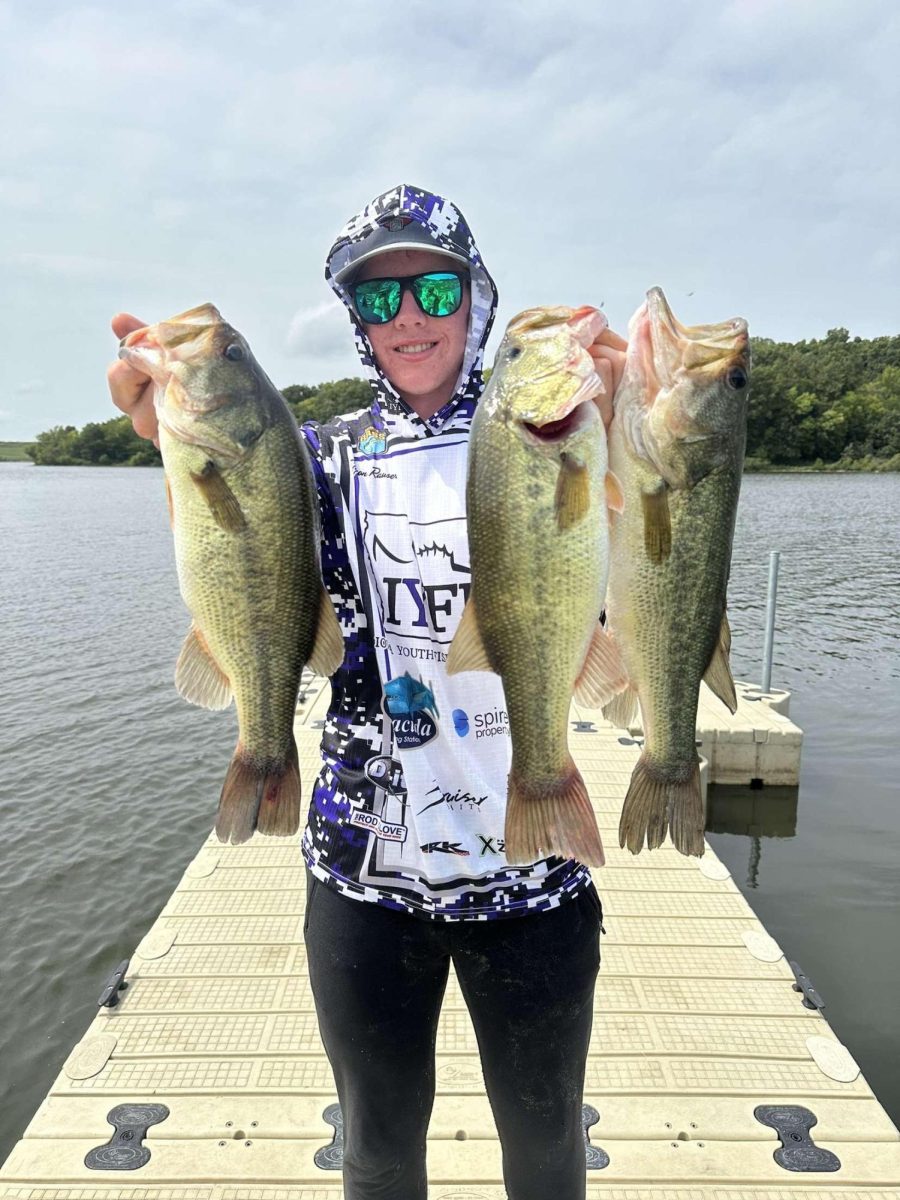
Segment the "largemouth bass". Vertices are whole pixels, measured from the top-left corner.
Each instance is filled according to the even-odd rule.
[[[606,612],[609,630],[621,654],[630,684],[604,712],[615,724],[630,724],[641,709],[645,740],[624,804],[619,829],[620,843],[634,853],[661,845],[668,831],[682,854],[700,856],[704,851],[704,821],[695,738],[699,686],[703,678],[733,712],[737,705],[728,658],[731,639],[724,607],[744,454],[750,368],[747,323],[740,318],[714,325],[682,326],[674,317],[660,288],[653,288],[631,322],[624,376],[614,398],[614,415],[609,434],[610,465],[624,489],[625,508],[611,517],[611,563]]]
[[[322,675],[332,675],[342,661],[343,645],[339,624],[320,577],[318,508],[311,466],[293,417],[280,394],[260,368],[243,337],[208,303],[127,336],[118,353],[152,376],[181,594],[194,619],[176,665],[175,684],[185,700],[212,709],[223,709],[235,698],[240,735],[221,793],[215,831],[220,841],[244,842],[257,830],[285,837],[299,829],[301,791],[296,747],[292,730],[299,681],[305,663]]]
[[[607,325],[597,309],[533,308],[511,320],[496,357],[493,373],[474,416],[470,438],[467,489],[468,530],[472,572],[471,593],[448,656],[447,673],[493,669],[503,680],[512,749],[505,831],[505,852],[509,862],[529,862],[554,854],[601,866],[605,855],[585,784],[568,750],[567,723],[573,691],[595,706],[617,689],[608,686],[608,641],[599,622],[607,575],[607,452],[604,426],[594,399],[604,389],[587,348]]]

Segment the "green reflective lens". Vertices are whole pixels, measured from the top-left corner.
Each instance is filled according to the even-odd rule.
[[[459,309],[461,298],[461,280],[457,274],[432,272],[418,277],[412,280],[413,293],[420,307],[426,315],[441,317],[451,315]]]
[[[363,321],[376,324],[385,323],[393,319],[399,310],[401,299],[401,286],[398,280],[383,279],[365,281],[354,286],[354,297],[357,310]]]
[[[456,272],[427,272],[419,275],[361,281],[352,286],[353,301],[358,315],[366,324],[384,324],[394,319],[401,305],[403,293],[407,288],[411,290],[420,310],[428,316],[441,317],[452,315],[459,309],[462,298],[462,275]]]

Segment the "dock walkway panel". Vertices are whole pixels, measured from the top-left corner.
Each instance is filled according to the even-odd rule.
[[[584,1101],[600,1113],[588,1136],[609,1155],[609,1166],[587,1172],[590,1200],[900,1200],[900,1135],[822,1015],[803,1006],[791,969],[710,847],[700,861],[683,857],[670,844],[636,857],[617,847],[618,814],[639,746],[595,718],[592,731],[571,733],[572,751],[586,778],[607,849],[607,866],[594,873],[604,903],[603,963],[597,989]],[[120,1004],[98,1014],[0,1172],[0,1200],[340,1200],[340,1173],[316,1167],[313,1155],[332,1141],[333,1128],[322,1115],[337,1098],[317,1030],[302,937],[306,881],[297,842],[255,837],[243,847],[220,846],[212,835],[191,863],[159,918],[136,949]],[[452,974],[436,1044],[438,1091],[428,1142],[430,1200],[503,1200],[499,1146],[484,1089],[472,1026]],[[123,1103],[166,1105],[170,1115],[147,1133],[148,1163],[134,1171],[90,1170],[84,1156],[114,1133],[106,1114]],[[753,1116],[760,1104],[803,1106],[816,1114],[813,1141],[838,1156],[837,1171],[793,1172],[777,1164],[778,1136]],[[316,774],[325,688],[309,683],[296,731],[306,786]]]

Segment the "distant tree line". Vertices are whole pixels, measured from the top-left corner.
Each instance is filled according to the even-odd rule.
[[[850,338],[847,329],[831,329],[823,339],[789,343],[762,338],[752,339],[753,364],[749,410],[747,453],[749,469],[800,467],[900,470],[900,336],[871,339]],[[127,416],[100,423],[89,423],[81,429],[57,426],[39,435],[27,452],[37,464],[158,465],[162,459],[153,444],[136,436]],[[371,402],[370,384],[359,378],[347,378],[315,385],[291,385],[282,392],[298,422],[325,421],[336,415],[356,410]]]
[[[851,338],[845,328],[831,329],[823,339],[788,344],[763,338],[751,339],[753,364],[749,408],[747,453],[749,467],[808,465],[900,470],[900,336],[871,339]]]
[[[161,456],[153,443],[135,435],[129,417],[122,416],[103,422],[90,422],[80,430],[73,426],[56,426],[38,435],[35,443],[26,450],[37,465],[161,465]]]
[[[79,429],[74,426],[56,426],[38,435],[34,444],[26,450],[37,465],[102,465],[159,466],[162,462],[160,452],[151,442],[135,434],[129,417],[121,416],[100,423],[92,422]],[[372,393],[369,384],[357,377],[322,383],[317,387],[293,385],[283,389],[283,394],[299,423],[311,420],[324,421],[337,414],[359,409],[371,401]]]

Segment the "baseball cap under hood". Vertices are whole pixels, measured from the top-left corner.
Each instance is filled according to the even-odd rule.
[[[468,396],[476,398],[481,392],[484,349],[496,311],[497,293],[495,284],[484,266],[470,230],[461,212],[449,200],[410,185],[401,184],[377,197],[343,227],[329,253],[325,270],[326,279],[348,309],[355,331],[357,348],[366,374],[381,399],[398,400],[396,391],[377,366],[364,328],[357,318],[347,289],[356,271],[365,261],[386,250],[403,249],[429,249],[445,255],[468,268],[471,284],[471,306],[466,349],[453,400]]]

